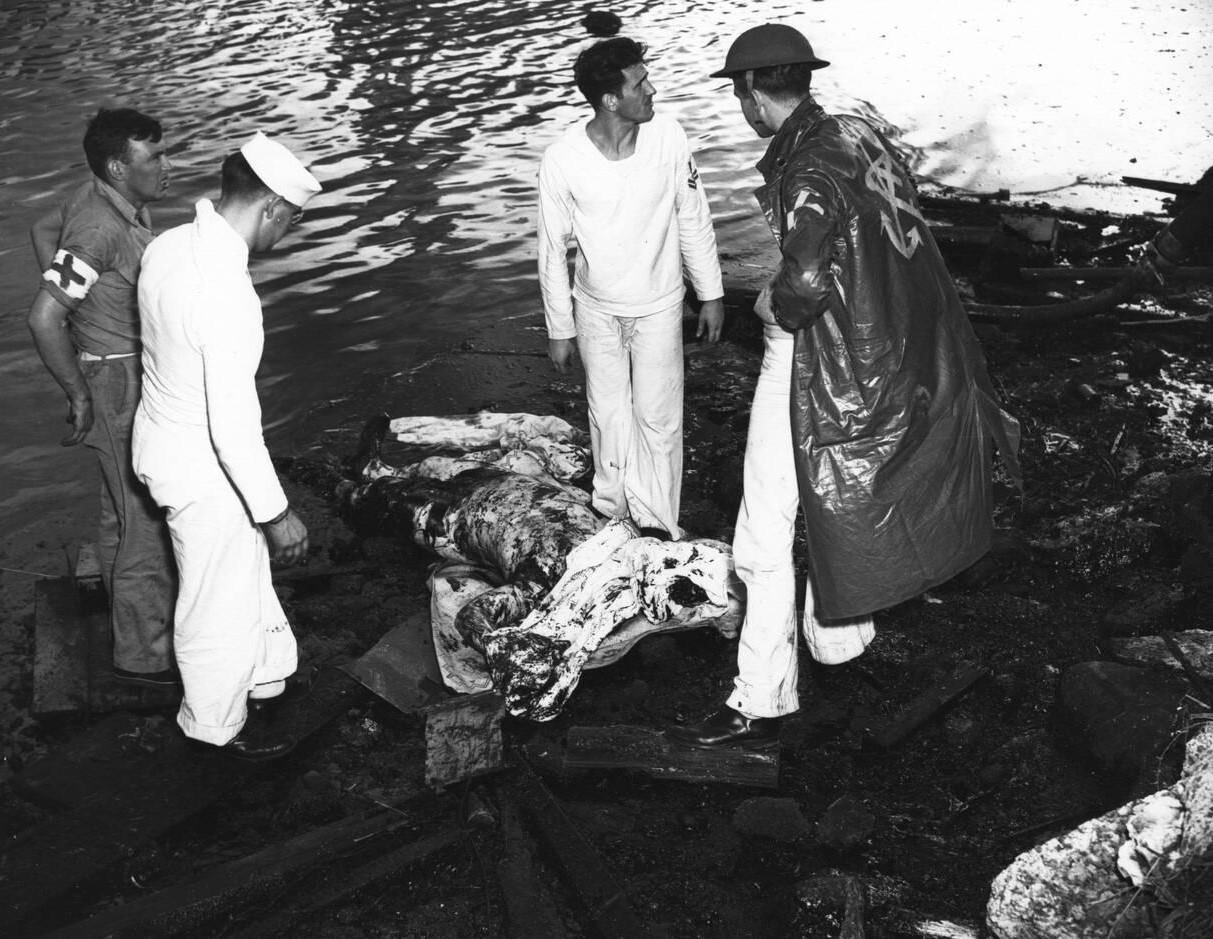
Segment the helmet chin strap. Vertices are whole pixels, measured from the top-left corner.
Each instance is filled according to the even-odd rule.
[[[745,71],[745,85],[747,93],[752,95],[753,91],[753,82],[754,70],[750,69]]]

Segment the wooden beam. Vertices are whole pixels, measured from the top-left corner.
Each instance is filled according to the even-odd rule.
[[[881,748],[890,748],[900,743],[947,705],[989,672],[984,667],[971,663],[960,663],[948,677],[938,682],[920,695],[904,708],[881,730],[873,735],[874,742]]]
[[[778,743],[757,750],[732,747],[697,748],[671,742],[660,732],[649,728],[625,725],[611,725],[598,727],[573,727],[568,732],[564,760],[564,768],[577,770],[600,769],[635,770],[657,778],[771,788],[778,788],[780,757]]]
[[[0,856],[0,931],[29,919],[44,905],[219,799],[258,769],[224,754],[220,749],[191,744],[173,728],[146,751],[136,743],[120,759],[94,768],[60,757],[60,767],[79,776],[72,784],[52,782],[52,773],[42,774],[38,787],[51,802],[57,798],[72,804],[66,811],[15,836]],[[322,670],[308,692],[275,717],[278,727],[301,740],[346,710],[365,693],[355,681],[334,668]]]
[[[377,811],[366,815],[343,819],[207,871],[197,880],[169,887],[51,933],[46,939],[92,939],[99,937],[174,935],[198,929],[218,916],[228,916],[232,910],[247,907],[302,877],[304,873],[348,852],[364,848],[370,839],[385,835],[410,822],[397,812]],[[327,892],[313,895],[304,907],[287,916],[287,923],[304,912],[319,909],[361,885],[355,882],[363,877],[388,876],[382,869],[385,862],[390,869],[423,858],[457,841],[457,832],[447,832],[406,847],[367,865],[367,870],[343,871],[341,891],[326,901]]]
[[[1118,281],[1133,274],[1136,269],[1132,267],[1062,267],[1020,268],[1020,274],[1027,279],[1034,280],[1090,281],[1097,282]],[[1213,280],[1213,267],[1203,266],[1179,266],[1164,275],[1167,280]]]
[[[1198,187],[1193,184],[1180,183],[1130,176],[1122,176],[1122,182],[1129,186],[1164,192],[1177,195],[1179,194],[1194,193],[1198,191]]]
[[[550,889],[538,875],[533,842],[522,823],[519,810],[504,787],[498,787],[497,791],[501,820],[502,856],[496,867],[496,873],[505,907],[507,934],[510,939],[562,939],[568,934],[557,912]]]
[[[267,917],[262,917],[234,933],[223,932],[226,939],[259,939],[291,934],[290,927],[304,917],[312,915],[346,898],[355,892],[398,875],[408,868],[431,857],[462,840],[463,834],[457,831],[446,831],[414,843],[406,844],[370,861],[351,868],[345,864],[329,878],[325,888],[310,893],[303,902],[295,905],[278,900],[273,905],[278,911]]]
[[[632,909],[625,890],[577,825],[570,820],[552,793],[524,761],[520,761],[518,775],[507,784],[512,799],[521,809],[545,846],[555,858],[561,873],[586,910],[594,933],[602,939],[650,939],[654,935]]]

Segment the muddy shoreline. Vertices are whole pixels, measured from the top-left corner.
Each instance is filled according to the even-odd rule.
[[[878,636],[869,653],[849,665],[822,668],[802,658],[802,711],[786,722],[778,790],[663,781],[638,772],[547,773],[542,759],[572,727],[623,724],[654,727],[699,717],[719,704],[731,684],[736,644],[706,630],[646,638],[620,662],[585,674],[565,711],[549,724],[507,723],[504,732],[608,870],[629,906],[654,936],[833,936],[841,926],[838,905],[808,902],[805,884],[823,871],[853,872],[869,885],[872,927],[900,937],[906,917],[917,912],[978,925],[992,877],[1019,853],[1177,772],[1173,760],[1159,759],[1135,779],[1115,778],[1089,761],[1054,718],[1058,679],[1071,664],[1105,657],[1109,636],[1203,625],[1213,577],[1203,508],[1185,510],[1159,481],[1207,477],[1213,426],[1206,390],[1213,378],[1209,324],[1125,325],[1157,316],[1194,317],[1213,310],[1207,284],[1179,284],[1100,316],[1037,329],[978,326],[996,387],[1023,427],[1024,495],[998,480],[997,544],[987,558],[950,583],[877,616]],[[586,935],[603,924],[568,878],[567,864],[512,814],[526,798],[518,768],[436,793],[424,785],[424,722],[365,694],[281,762],[246,773],[232,791],[22,921],[31,936],[117,908],[323,826],[390,805],[400,821],[376,848],[384,854],[442,832],[458,832],[458,840],[348,894],[337,888],[350,867],[336,860],[278,884],[266,896],[162,929],[172,935],[415,936],[520,936],[519,880],[506,872],[530,864],[531,910],[546,909],[551,935]],[[313,412],[329,429],[298,457],[334,461],[351,452],[367,412],[450,414],[487,410],[557,414],[585,427],[581,373],[557,377],[544,355],[540,321],[501,322],[366,395]],[[346,573],[285,582],[281,594],[297,631],[305,676],[356,658],[388,630],[428,607],[427,558],[410,545],[354,537],[321,494],[294,482],[290,493],[313,535],[312,565]],[[748,310],[771,256],[763,245],[750,255],[725,257],[728,317],[723,342],[711,348],[688,339],[684,526],[699,535],[728,539],[740,496],[741,458],[759,351],[759,328]],[[32,717],[33,576],[6,572],[0,582],[0,716],[5,728],[0,827],[8,840],[55,818],[56,811],[21,795],[19,779],[43,757],[87,730],[96,719]],[[964,295],[995,303],[1047,302],[1092,286],[1024,284],[998,266],[1042,263],[1039,245],[1019,245],[1010,257],[982,242],[940,237]],[[3,539],[0,566],[62,575],[74,546],[89,538],[92,505],[83,499]],[[1077,214],[1063,219],[1058,250],[1066,264],[1118,264],[1161,223]],[[872,747],[870,731],[965,663],[980,663],[982,679],[896,747]],[[138,747],[154,749],[173,732],[170,709],[139,712]],[[928,213],[960,231],[1006,209],[975,202]]]

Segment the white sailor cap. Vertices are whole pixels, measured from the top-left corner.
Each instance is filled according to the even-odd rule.
[[[321,191],[320,183],[285,146],[267,137],[259,131],[241,147],[241,152],[254,172],[268,188],[288,202],[302,208],[312,196]]]

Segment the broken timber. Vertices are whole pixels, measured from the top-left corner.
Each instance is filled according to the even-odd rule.
[[[623,769],[640,771],[657,778],[774,788],[778,787],[780,753],[777,744],[750,750],[733,747],[695,748],[671,742],[660,732],[648,728],[625,725],[612,725],[603,727],[573,727],[568,732],[564,760],[565,769]]]
[[[48,939],[92,939],[97,936],[116,937],[178,934],[199,928],[218,916],[228,917],[232,910],[249,906],[270,895],[275,895],[316,867],[346,853],[364,848],[370,838],[387,834],[409,822],[406,818],[394,812],[377,811],[363,816],[343,819],[212,869],[196,881],[169,887],[51,933]],[[313,896],[303,909],[282,912],[273,917],[286,925],[304,911],[318,909],[380,876],[386,876],[413,861],[423,859],[458,840],[459,834],[453,831],[440,834],[392,852],[353,871],[344,870],[338,893],[329,901],[324,892]]]
[[[654,935],[641,921],[628,902],[627,893],[579,828],[570,820],[546,785],[537,777],[525,760],[521,760],[517,775],[504,788],[514,803],[523,811],[545,845],[554,856],[561,872],[586,910],[592,922],[592,932],[603,939],[649,939]]]
[[[562,939],[567,933],[558,913],[550,890],[541,878],[532,847],[533,843],[523,826],[518,809],[503,790],[499,790],[503,854],[495,869],[504,904],[508,939]]]
[[[1020,275],[1030,280],[1105,281],[1116,281],[1132,275],[1136,269],[1132,267],[1042,267],[1040,268],[1020,268]],[[1213,267],[1203,266],[1179,266],[1165,273],[1166,280],[1213,280]]]
[[[948,677],[938,682],[919,696],[894,717],[884,728],[873,735],[873,740],[879,747],[887,749],[900,743],[958,696],[987,674],[987,668],[971,663],[961,663]]]
[[[32,712],[39,716],[68,713],[102,713],[125,709],[149,709],[171,705],[180,696],[176,688],[158,689],[121,682],[112,675],[112,639],[106,599],[93,546],[85,543],[80,549],[74,576],[42,579],[35,583],[35,650]]]
[[[0,931],[29,919],[42,906],[214,802],[250,776],[256,768],[224,755],[221,750],[192,745],[171,725],[157,740],[122,742],[122,715],[87,730],[84,742],[69,742],[63,753],[51,755],[18,778],[15,787],[44,803],[67,806],[61,813],[16,835],[0,855]],[[276,718],[283,731],[301,740],[350,707],[363,692],[356,682],[335,669],[322,669],[309,691]],[[107,753],[107,757],[80,762],[69,752],[77,747],[94,756]]]

